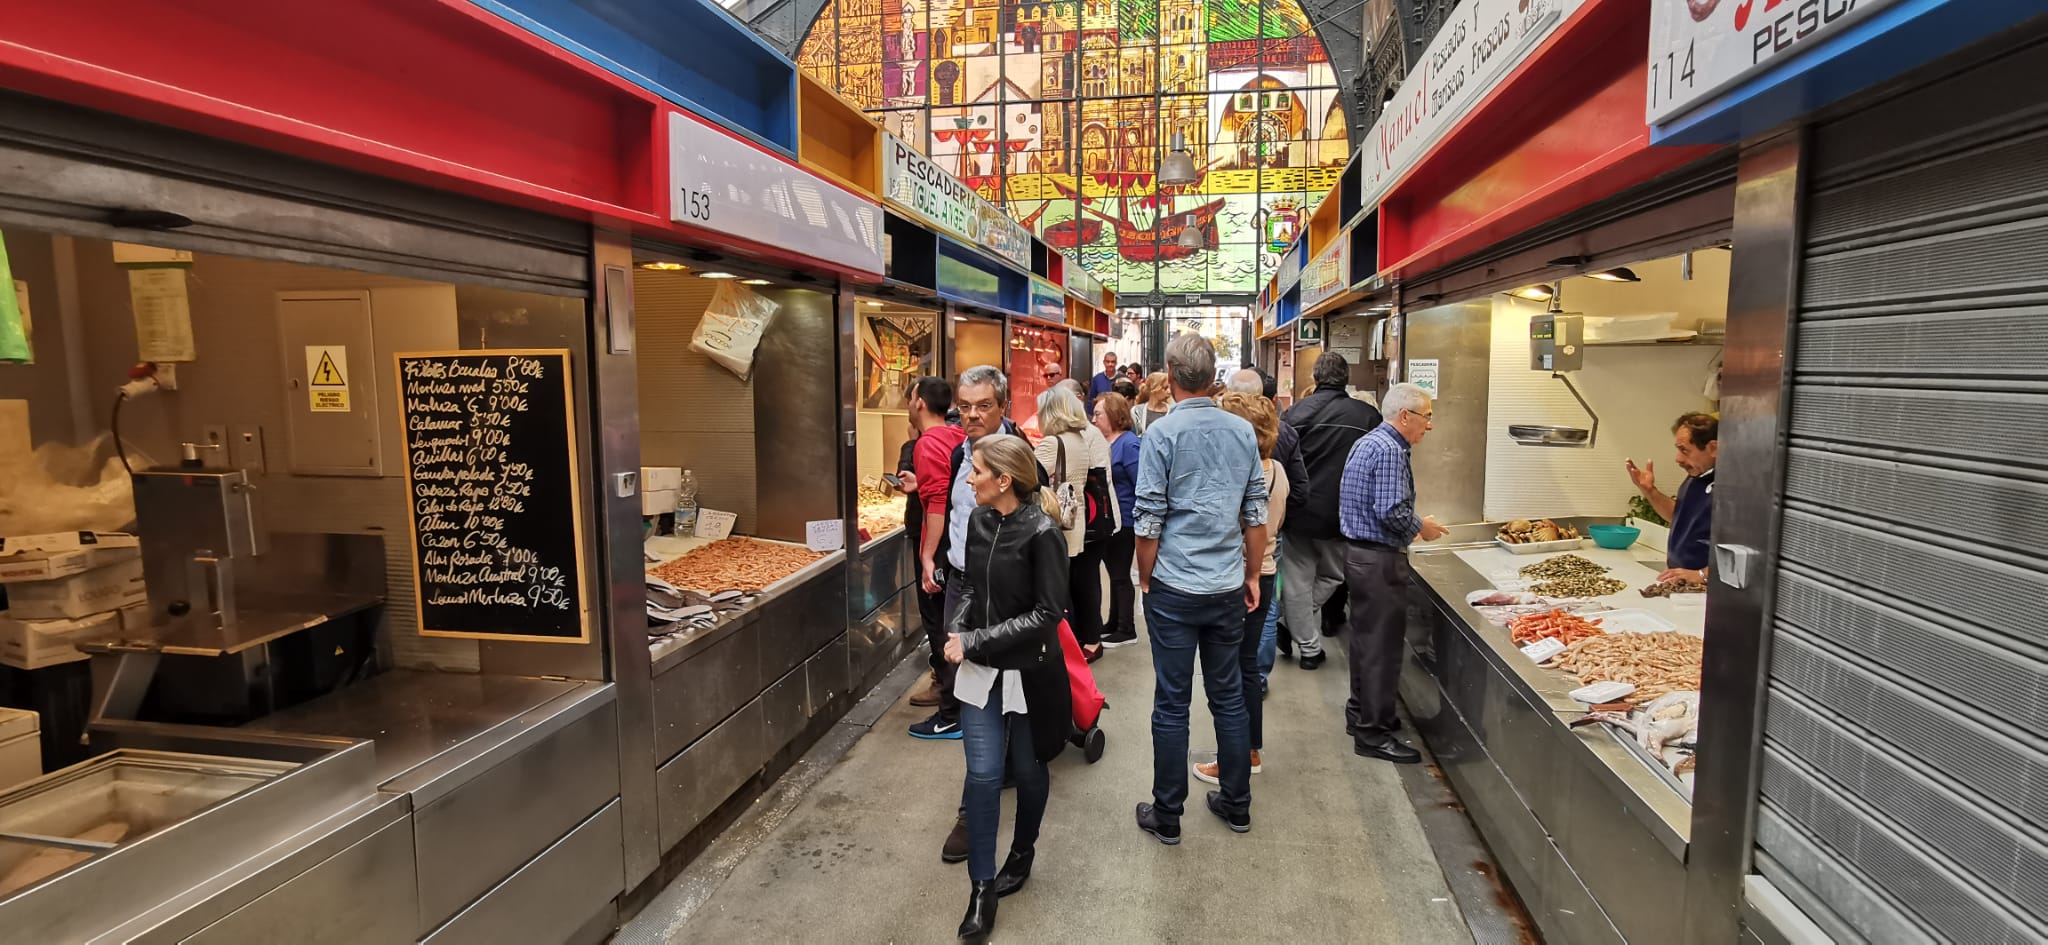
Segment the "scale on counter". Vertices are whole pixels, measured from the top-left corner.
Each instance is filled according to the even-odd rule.
[[[1595,445],[1599,423],[1597,415],[1567,375],[1583,368],[1583,316],[1562,312],[1560,282],[1551,292],[1547,310],[1530,321],[1531,370],[1548,372],[1562,382],[1591,420],[1591,426],[1586,428],[1554,425],[1512,424],[1507,428],[1513,442],[1523,446],[1589,448]]]

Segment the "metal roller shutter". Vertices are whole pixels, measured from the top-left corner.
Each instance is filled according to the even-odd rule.
[[[587,224],[481,201],[18,94],[0,92],[0,225],[21,225],[81,236],[139,241],[178,248],[563,295],[589,295],[591,230]],[[111,217],[116,209],[164,211],[188,217],[192,225],[169,229],[120,229]]]
[[[1943,941],[1988,945],[2048,940],[2048,577],[2041,552],[2048,532],[2048,189],[2048,44],[2036,39],[1973,67],[1813,128],[1803,269],[1791,365],[1784,513],[1763,738],[1757,869],[1837,938],[1878,942]]]

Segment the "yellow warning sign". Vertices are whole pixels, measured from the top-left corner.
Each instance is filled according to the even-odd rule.
[[[306,346],[306,357],[309,399],[309,409],[314,412],[351,412],[350,396],[347,378],[347,354],[345,346]]]

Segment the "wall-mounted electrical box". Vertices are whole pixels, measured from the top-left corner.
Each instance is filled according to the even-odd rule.
[[[388,377],[394,352],[447,350],[459,347],[454,286],[443,284],[277,293],[277,312],[285,386],[289,472],[299,475],[384,476],[386,460],[399,455],[402,441]]]

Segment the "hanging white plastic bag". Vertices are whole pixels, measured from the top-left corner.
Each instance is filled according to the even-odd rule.
[[[0,534],[17,535],[88,530],[113,532],[126,530],[135,518],[131,480],[112,450],[110,434],[103,434],[81,447],[50,441],[28,453],[0,456]],[[140,468],[148,468],[148,459],[131,447],[128,456]]]
[[[720,284],[695,331],[690,344],[691,349],[702,353],[744,380],[749,378],[758,343],[781,305],[745,286],[728,281]]]

